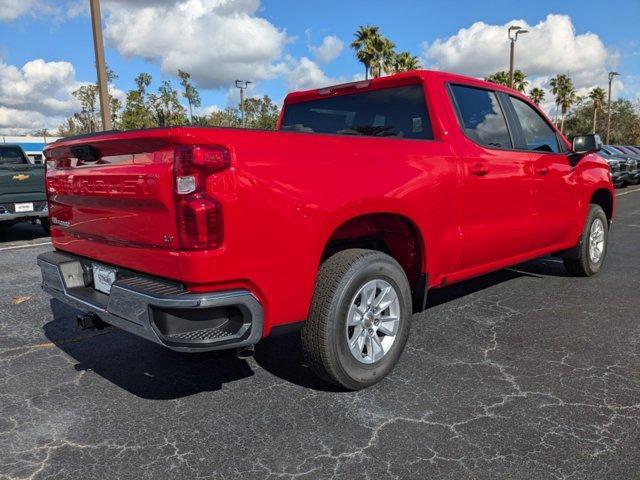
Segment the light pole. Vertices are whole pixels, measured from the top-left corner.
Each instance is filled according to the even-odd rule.
[[[103,130],[112,130],[108,90],[103,38],[102,31],[101,16],[99,0],[90,0],[94,46],[98,83],[102,122]]]
[[[610,135],[611,117],[611,102],[612,82],[614,77],[620,75],[618,72],[613,71],[608,73],[608,115],[607,124],[606,137],[605,144],[609,144]]]
[[[515,25],[508,28],[508,37],[510,40],[510,58],[509,81],[509,87],[513,89],[514,73],[514,57],[515,43],[517,40],[519,34],[529,33],[527,29],[523,29],[519,26]]]
[[[235,80],[235,85],[240,91],[240,102],[241,120],[241,124],[244,128],[245,123],[244,104],[244,90],[247,90],[248,85],[252,83],[251,81]]]

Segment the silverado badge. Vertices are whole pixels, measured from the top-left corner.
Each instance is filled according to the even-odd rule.
[[[30,175],[20,174],[13,176],[13,180],[23,181],[28,179],[29,177],[30,179]]]

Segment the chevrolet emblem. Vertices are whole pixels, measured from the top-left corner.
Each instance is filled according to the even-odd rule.
[[[13,180],[22,181],[26,180],[31,177],[29,176],[31,175],[19,174],[13,176]]]

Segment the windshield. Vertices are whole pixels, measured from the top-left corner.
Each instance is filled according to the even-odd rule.
[[[18,147],[0,147],[0,165],[15,164],[22,164],[26,163],[22,150]]]
[[[433,139],[422,85],[407,86],[370,91],[341,95],[286,105],[281,130],[314,133],[420,139]]]

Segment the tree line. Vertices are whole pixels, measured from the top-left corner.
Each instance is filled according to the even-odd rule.
[[[201,97],[188,72],[178,70],[177,75],[180,88],[176,89],[170,80],[163,80],[155,91],[151,91],[152,77],[147,73],[140,73],[135,79],[136,87],[128,92],[124,103],[110,94],[111,115],[114,128],[125,130],[143,128],[184,125],[259,128],[257,129],[274,129],[279,115],[279,109],[268,96],[244,99],[243,106],[245,121],[243,126],[240,106],[232,106],[206,114],[197,113],[202,105]],[[595,87],[585,96],[578,96],[572,80],[568,74],[558,74],[549,81],[550,92],[539,87],[530,87],[526,74],[520,70],[514,70],[514,88],[530,97],[538,105],[551,93],[556,107],[554,122],[562,132],[569,136],[590,131],[604,136],[606,125],[606,113],[607,96],[603,88]],[[364,67],[365,78],[378,77],[422,68],[418,57],[407,51],[396,51],[395,43],[383,35],[378,26],[364,25],[358,28],[350,45],[356,58]],[[93,132],[100,128],[100,121],[97,84],[89,84],[81,87],[72,93],[79,102],[82,109],[67,119],[57,132],[62,136]],[[640,104],[624,99],[619,99],[611,103],[611,142],[615,144],[640,144]],[[484,78],[490,82],[505,85],[509,85],[509,71],[500,71]],[[108,80],[111,85],[117,78],[113,71],[108,70]]]
[[[563,133],[569,137],[589,132],[598,133],[605,138],[608,107],[607,92],[601,87],[594,87],[584,96],[578,95],[571,78],[568,74],[558,74],[549,81],[550,89],[556,108],[554,122]],[[615,144],[628,144],[635,145],[640,144],[640,103],[624,99],[619,99],[611,102],[611,122],[610,143]],[[527,90],[529,83],[526,79],[526,74],[519,70],[515,70],[513,88],[528,95],[534,103],[539,104],[543,101],[547,93],[543,88],[534,87]],[[485,81],[509,86],[509,71],[500,71],[486,77]]]
[[[188,72],[180,70],[177,72],[180,88],[176,88],[171,80],[163,80],[155,90],[150,89],[154,79],[147,73],[140,73],[135,79],[135,87],[127,92],[124,104],[109,91],[111,120],[114,129],[125,130],[159,127],[182,126],[198,126],[239,127],[262,129],[275,129],[280,110],[267,95],[243,100],[244,120],[243,126],[240,106],[230,106],[223,110],[216,110],[207,114],[197,114],[198,110],[202,105],[201,97]],[[101,125],[98,84],[87,84],[71,93],[79,102],[81,110],[68,117],[58,130],[58,136],[68,136],[94,132],[100,129]],[[108,68],[107,74],[109,85],[118,78],[114,72]]]
[[[586,97],[578,96],[572,80],[568,74],[558,74],[550,80],[549,84],[556,108],[554,122],[563,133],[570,137],[577,134],[589,132],[599,132],[604,139],[606,127],[606,115],[601,114],[608,99],[604,89],[600,87],[593,88]],[[393,42],[381,34],[378,26],[365,25],[360,27],[354,34],[355,38],[351,45],[358,60],[365,67],[365,77],[380,77],[383,73],[392,74],[421,68],[418,58],[407,52],[397,53]],[[611,103],[611,127],[610,142],[618,144],[640,144],[640,104],[623,99],[619,99]],[[547,92],[539,87],[528,88],[529,83],[525,73],[520,70],[515,70],[513,87],[517,90],[528,95],[534,103],[539,104],[545,99]],[[509,71],[500,71],[486,77],[486,81],[509,86]]]

